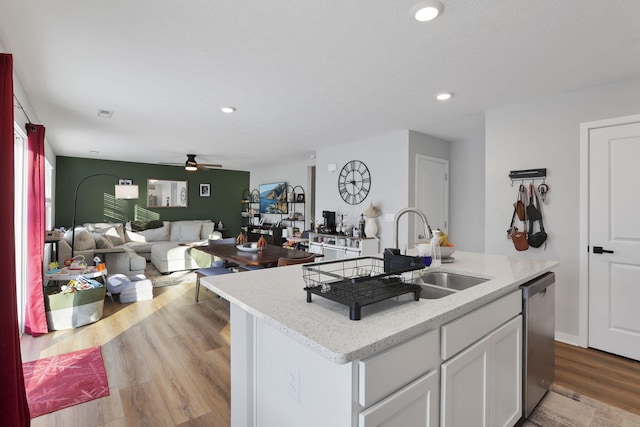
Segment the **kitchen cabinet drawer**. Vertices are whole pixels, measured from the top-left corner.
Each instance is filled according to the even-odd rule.
[[[394,392],[429,371],[440,366],[439,347],[439,330],[434,330],[370,357],[359,362],[359,385],[358,402],[365,408]]]
[[[314,253],[321,254],[323,253],[323,249],[322,244],[309,242],[309,252]]]
[[[427,374],[371,407],[361,412],[358,419],[358,427],[379,427],[388,426],[417,427],[437,427],[439,423],[439,373],[436,369]]]
[[[520,290],[516,291],[477,309],[441,327],[442,340],[441,353],[442,360],[446,360],[450,358],[486,335],[515,316],[521,313],[522,309],[522,295]]]

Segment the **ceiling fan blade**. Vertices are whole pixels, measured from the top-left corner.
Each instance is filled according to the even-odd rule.
[[[187,165],[194,166],[198,169],[206,170],[216,168],[222,168],[222,164],[216,164],[198,163],[196,160],[196,154],[187,154],[187,161],[184,163],[157,163],[163,165],[177,166],[181,166],[186,167]]]

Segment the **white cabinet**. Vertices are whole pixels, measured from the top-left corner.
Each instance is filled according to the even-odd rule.
[[[439,422],[439,401],[440,385],[439,368],[440,364],[439,349],[440,334],[438,328],[365,359],[359,362],[358,389],[358,400],[363,409],[358,415],[358,427],[396,426],[401,427],[436,427]]]
[[[513,426],[519,419],[522,413],[521,398],[522,316],[519,315],[443,364],[441,368],[441,427],[506,426]]]
[[[427,373],[439,369],[440,365],[439,350],[440,331],[436,329],[360,361],[358,365],[359,370],[358,383],[358,402],[364,408],[368,407]]]
[[[329,260],[344,259],[379,254],[379,238],[357,238],[327,234],[309,233],[309,251],[314,253],[323,254],[325,261]]]
[[[491,334],[492,366],[492,390],[490,396],[490,426],[512,426],[519,420],[522,414],[522,330],[523,326],[522,316],[518,316],[495,332]]]
[[[231,304],[231,322],[234,326],[231,345],[232,359],[241,361],[232,365],[232,426],[237,427],[296,427],[302,425],[312,427],[395,427],[475,427],[506,427],[515,425],[522,415],[522,332],[521,295],[519,290],[488,303],[437,328],[433,329],[365,358],[342,364],[333,363],[281,331],[254,317],[235,304]]]
[[[360,413],[358,419],[358,427],[380,427],[384,426],[411,427],[436,427],[438,423],[439,377],[437,370],[428,373],[379,402]]]

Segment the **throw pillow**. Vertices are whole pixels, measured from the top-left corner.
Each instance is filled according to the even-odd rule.
[[[173,225],[168,221],[164,221],[163,226],[159,228],[149,229],[135,233],[143,236],[143,241],[151,242],[160,241],[168,241],[170,238],[170,231]]]
[[[144,231],[144,230],[160,228],[164,226],[163,221],[159,220],[154,220],[150,221],[131,221],[130,226],[131,224],[131,230],[134,231]]]
[[[95,241],[96,245],[96,248],[101,249],[107,249],[112,248],[114,247],[113,243],[109,239],[104,236],[97,233],[94,236]]]
[[[215,228],[215,224],[213,222],[209,223],[203,223],[200,235],[200,239],[203,240],[208,239],[210,234],[212,234]]]
[[[80,251],[92,249],[95,249],[96,245],[95,241],[93,237],[89,232],[84,230],[80,231],[76,230],[74,242],[74,248],[76,251]]]
[[[124,230],[122,224],[116,227],[112,227],[108,229],[103,233],[106,238],[109,239],[114,246],[119,246],[124,244],[125,242]]]
[[[202,222],[184,221],[174,221],[171,226],[171,234],[170,241],[192,242],[200,240],[200,234],[202,227]]]

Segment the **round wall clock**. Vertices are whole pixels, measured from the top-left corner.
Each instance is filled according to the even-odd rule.
[[[367,196],[370,190],[371,182],[371,175],[367,166],[362,162],[358,160],[351,160],[343,167],[338,178],[338,189],[343,200],[349,204],[355,205],[361,203]]]

